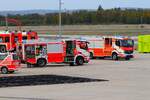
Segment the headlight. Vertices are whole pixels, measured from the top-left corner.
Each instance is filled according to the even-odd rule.
[[[126,53],[122,50],[120,50],[119,53],[123,54]]]

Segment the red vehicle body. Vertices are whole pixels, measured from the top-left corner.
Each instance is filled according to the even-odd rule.
[[[0,67],[2,74],[6,74],[10,72],[10,73],[14,73],[13,72],[18,70],[20,67],[20,61],[18,56],[16,55],[18,54],[12,53],[0,53]]]
[[[125,37],[107,36],[109,37],[104,37],[90,38],[86,39],[89,41],[89,46],[90,54],[91,58],[96,57],[112,57],[113,60],[118,60],[118,58],[125,58],[126,60],[130,60],[128,59],[135,57],[133,56],[134,48],[134,42],[131,38]]]
[[[89,62],[89,52],[87,50],[88,47],[84,48],[86,49],[80,48],[79,44],[81,43],[81,42],[74,40],[67,40],[63,41],[56,41],[50,42],[32,41],[25,41],[27,42],[23,44],[22,47],[19,47],[18,50],[17,50],[22,60],[24,60],[28,65],[29,66],[34,65],[38,65],[36,66],[42,67],[49,63],[67,63],[71,65],[82,65]]]
[[[22,41],[25,40],[38,39],[37,33],[35,32],[30,31],[32,32],[13,32],[5,31],[1,31],[0,34],[0,52],[4,53],[5,52],[13,50],[17,49],[16,48],[16,44],[18,43],[22,44]]]

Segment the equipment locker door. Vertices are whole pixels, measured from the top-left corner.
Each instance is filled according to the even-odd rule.
[[[47,46],[47,50],[48,62],[51,63],[60,63],[64,62],[64,58],[65,54],[64,53],[63,44],[61,43],[49,43]]]

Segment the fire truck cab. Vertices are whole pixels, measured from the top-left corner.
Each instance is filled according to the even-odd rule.
[[[98,57],[110,57],[114,60],[118,60],[120,58],[125,58],[127,60],[131,60],[129,59],[135,57],[133,56],[134,48],[134,42],[131,38],[125,37],[121,37],[111,36],[109,37],[104,37],[90,38],[87,40],[91,43],[89,44],[90,56],[91,58]]]
[[[13,73],[13,72],[18,70],[20,67],[20,61],[18,55],[15,53],[0,53],[0,66],[1,72],[2,74]]]
[[[88,43],[87,41],[83,41],[78,39],[69,39],[71,40],[67,39],[69,40],[64,40],[66,46],[65,49],[66,54],[65,61],[65,62],[69,62],[70,64],[70,66],[77,65],[83,65],[83,63],[88,63],[90,58],[90,55],[88,47]]]
[[[7,51],[5,50],[12,49],[14,45],[13,39],[14,41],[14,36],[13,32],[12,34],[8,31],[0,31],[0,52],[3,53]]]
[[[85,49],[80,48],[79,43],[79,41],[73,40],[58,41],[46,42],[41,41],[37,40],[33,41],[27,41],[20,46],[19,46],[17,50],[22,60],[27,63],[27,66],[30,67],[34,65],[41,67],[43,67],[47,65],[49,63],[66,63],[72,65],[82,65],[89,62],[89,52]]]
[[[0,52],[3,53],[7,52],[8,51],[15,51],[16,47],[16,45],[19,41],[20,45],[24,39],[25,40],[37,39],[38,37],[36,32],[28,31],[30,32],[15,32],[5,31],[1,31],[0,34]]]

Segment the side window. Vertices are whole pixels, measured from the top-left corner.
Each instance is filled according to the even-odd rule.
[[[38,45],[36,48],[36,55],[39,56],[39,55],[44,56],[47,54],[47,46],[45,45]]]
[[[25,46],[26,57],[28,58],[32,58],[35,57],[35,46],[33,45],[34,46],[30,45],[32,46]]]
[[[3,38],[1,36],[0,38],[0,43],[4,42],[3,41]]]
[[[5,54],[4,55],[0,55],[0,60],[3,60],[9,55]]]
[[[5,42],[10,42],[10,38],[9,37],[5,37]]]
[[[118,40],[116,40],[115,44],[118,46],[120,46],[120,41]]]

